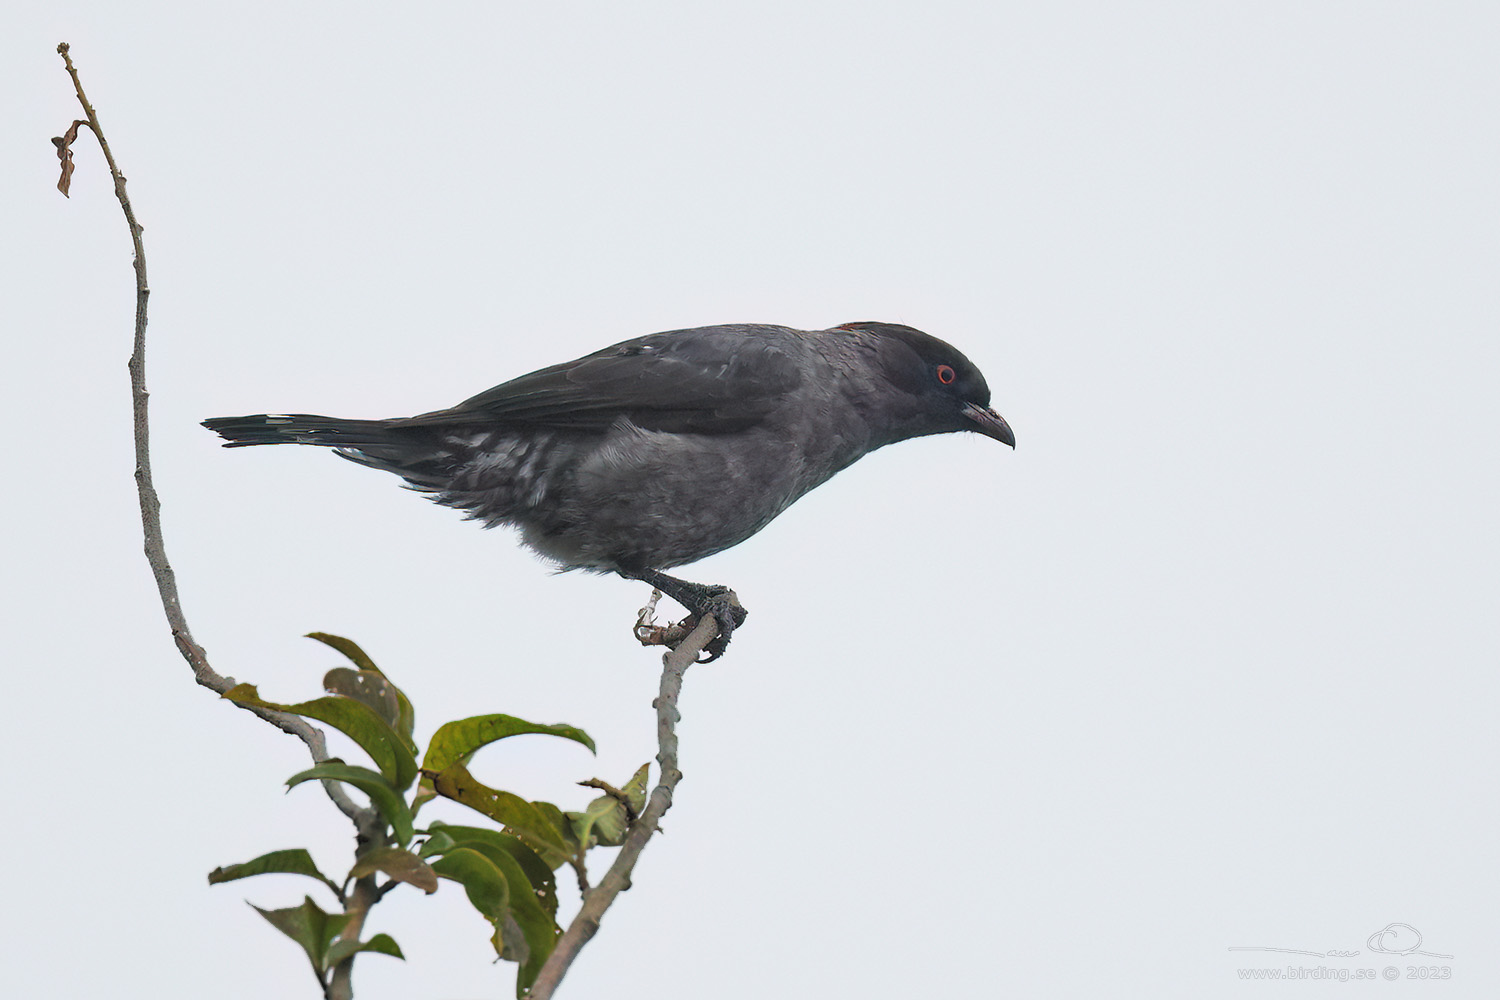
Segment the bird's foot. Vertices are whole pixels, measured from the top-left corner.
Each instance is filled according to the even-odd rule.
[[[661,591],[653,589],[647,605],[639,610],[637,620],[632,630],[635,638],[644,646],[663,645],[674,648],[686,638],[690,630],[685,627],[686,622],[681,623],[657,624],[656,619],[656,607],[662,595]]]
[[[702,663],[712,662],[723,655],[735,629],[744,623],[748,613],[740,604],[733,590],[725,586],[696,584],[653,571],[631,577],[647,582],[679,603],[691,613],[682,623],[668,626],[658,626],[653,623],[655,600],[643,610],[635,628],[635,635],[643,644],[654,645],[660,644],[675,648],[696,626],[704,615],[712,615],[718,628],[718,635],[706,645],[703,651],[707,655],[696,661]]]
[[[743,624],[748,614],[747,610],[738,604],[737,597],[732,590],[726,587],[712,587],[708,596],[692,610],[692,614],[683,622],[683,626],[690,631],[695,628],[704,615],[712,615],[718,628],[718,635],[705,646],[704,651],[707,655],[696,662],[703,663],[712,662],[723,655],[736,628]]]

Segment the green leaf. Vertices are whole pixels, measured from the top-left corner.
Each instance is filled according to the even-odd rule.
[[[594,742],[583,730],[565,724],[549,725],[537,724],[504,714],[493,714],[449,722],[440,727],[429,743],[423,763],[423,770],[441,772],[455,762],[465,762],[476,751],[486,745],[508,737],[527,734],[537,734],[559,736],[579,743],[596,753]]]
[[[432,868],[440,876],[461,883],[471,903],[485,918],[498,927],[509,913],[510,897],[508,884],[503,874],[494,863],[482,853],[471,848],[455,848],[433,863]]]
[[[555,851],[543,851],[538,854],[550,868],[555,869],[571,858],[579,856],[582,850],[574,833],[571,822],[555,804],[543,801],[533,801],[532,805],[550,824],[568,846],[567,854],[560,854]]]
[[[561,931],[552,918],[544,914],[512,909],[512,917],[519,926],[528,946],[529,954],[522,961],[517,974],[516,991],[517,1000],[524,1000],[561,936]]]
[[[649,762],[640,767],[629,782],[622,789],[626,794],[633,815],[639,816],[643,810],[647,799],[647,787],[649,780],[650,766]]]
[[[491,943],[500,959],[521,964],[528,962],[530,955],[530,946],[523,929],[512,913],[508,915],[492,936]]]
[[[276,873],[299,874],[317,879],[338,893],[338,887],[317,868],[308,851],[300,848],[269,852],[247,862],[217,868],[207,876],[210,884],[219,884],[260,874]]]
[[[350,639],[322,632],[313,632],[306,636],[330,646],[347,656],[361,672],[367,672],[385,678],[383,673],[360,647]],[[391,683],[397,702],[397,712],[392,725],[405,739],[415,752],[415,746],[411,743],[414,726],[414,708],[404,692],[397,686]]]
[[[509,887],[510,919],[519,927],[525,942],[524,950],[516,940],[509,920],[496,927],[502,948],[496,950],[503,957],[521,964],[517,980],[517,998],[524,997],[554,947],[561,932],[551,914],[546,911],[516,859],[508,853],[502,853],[492,859],[505,878]]]
[[[347,697],[331,696],[294,704],[271,703],[262,699],[254,685],[238,684],[222,696],[237,703],[304,716],[326,723],[349,736],[370,756],[387,780],[399,791],[409,787],[417,775],[415,755],[400,735],[367,704]]]
[[[407,751],[415,757],[418,749],[412,740],[409,716],[403,720],[403,695],[386,677],[374,671],[358,671],[345,667],[338,667],[326,672],[323,681],[323,688],[330,693],[353,699],[367,705],[400,736]]]
[[[326,673],[323,680],[324,691],[360,701],[376,711],[389,724],[394,725],[399,709],[394,687],[386,678],[376,672],[356,670],[348,667],[335,667]]]
[[[272,910],[253,907],[274,926],[302,946],[320,979],[329,966],[327,955],[330,944],[348,922],[349,916],[345,914],[328,914],[322,910],[308,896],[300,907]]]
[[[494,839],[494,832],[476,828],[445,828],[445,832],[462,831],[464,836],[472,835],[467,844],[453,848],[431,866],[438,874],[463,884],[472,904],[495,927],[491,942],[500,958],[518,963],[517,997],[524,996],[552,951],[561,932],[517,858]]]
[[[429,865],[412,852],[393,846],[385,846],[371,849],[361,856],[349,872],[349,877],[355,879],[380,871],[396,881],[408,883],[430,894],[438,890],[437,877]]]
[[[445,833],[438,829],[432,829],[426,842],[422,844],[418,852],[419,856],[425,859],[436,855],[440,855],[456,845],[453,839]],[[441,823],[434,823],[433,827],[440,827]]]
[[[424,773],[419,776],[416,792],[411,801],[411,810],[414,815],[428,802],[439,797],[432,784],[432,779]]]
[[[526,880],[526,886],[511,885],[512,894],[529,891],[535,896],[549,915],[555,916],[558,904],[555,878],[550,867],[518,837],[494,829],[454,825],[434,821],[430,830],[432,838],[427,846],[441,840],[445,845],[433,852],[438,853],[460,846],[477,849],[495,861],[499,853],[507,854],[518,864]]]
[[[455,763],[466,764],[475,752],[486,745],[511,736],[532,734],[557,736],[575,741],[596,752],[594,742],[583,730],[564,724],[549,725],[533,723],[504,714],[493,714],[449,722],[440,727],[429,742],[422,766],[423,772],[413,804],[413,813],[439,793],[433,787],[431,774],[443,771]]]
[[[400,846],[404,847],[409,844],[414,833],[414,822],[406,803],[395,789],[379,774],[366,768],[349,765],[335,758],[321,763],[288,779],[288,788],[309,780],[336,780],[351,784],[369,796],[372,804],[392,827]]]
[[[623,804],[606,794],[591,801],[583,811],[570,811],[564,814],[571,820],[574,835],[585,850],[601,843],[607,846],[618,846],[608,837],[624,828],[627,822],[626,812]]]
[[[432,778],[434,787],[439,794],[464,804],[499,822],[540,853],[561,852],[564,858],[571,856],[572,850],[567,840],[540,809],[515,794],[488,787],[473,777],[462,763],[454,763]]]
[[[370,952],[388,955],[404,960],[404,956],[396,942],[388,934],[380,933],[363,942],[347,939],[334,942],[328,950],[326,961],[327,967],[332,968],[351,956],[360,952]]]
[[[380,672],[378,668],[373,661],[358,644],[348,638],[321,632],[313,632],[305,635],[335,649],[347,657],[358,669],[366,671]]]
[[[647,782],[649,777],[649,764],[642,765],[623,789],[615,790],[593,800],[583,812],[571,812],[566,815],[571,819],[574,833],[580,843],[591,847],[593,842],[606,846],[620,846],[624,841],[634,816],[638,816],[645,803]],[[613,791],[621,792],[618,797]]]

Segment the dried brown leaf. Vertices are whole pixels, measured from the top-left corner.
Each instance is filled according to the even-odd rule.
[[[66,197],[70,197],[69,193],[71,176],[75,165],[73,160],[71,146],[77,137],[80,126],[88,124],[87,120],[75,120],[63,137],[54,137],[52,141],[56,147],[58,157],[61,162],[61,174],[57,186],[59,191]]]

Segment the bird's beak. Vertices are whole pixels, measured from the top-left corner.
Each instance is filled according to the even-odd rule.
[[[962,414],[976,425],[972,429],[1015,448],[1014,433],[1003,417],[990,408],[968,403],[961,410]]]

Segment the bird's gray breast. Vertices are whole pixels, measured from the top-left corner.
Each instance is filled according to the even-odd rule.
[[[622,421],[595,447],[583,454],[548,506],[522,522],[523,536],[532,547],[566,565],[606,569],[665,569],[691,562],[733,545],[755,533],[810,487],[800,452],[761,428],[730,435],[698,435],[646,430]]]
[[[757,533],[798,498],[864,453],[869,445],[868,431],[849,408],[817,393],[794,402],[754,425],[730,434],[700,434],[642,428],[622,417],[602,433],[574,433],[562,430],[494,431],[470,442],[470,455],[438,500],[489,524],[515,524],[528,546],[565,567],[628,571],[671,569],[730,547]]]

